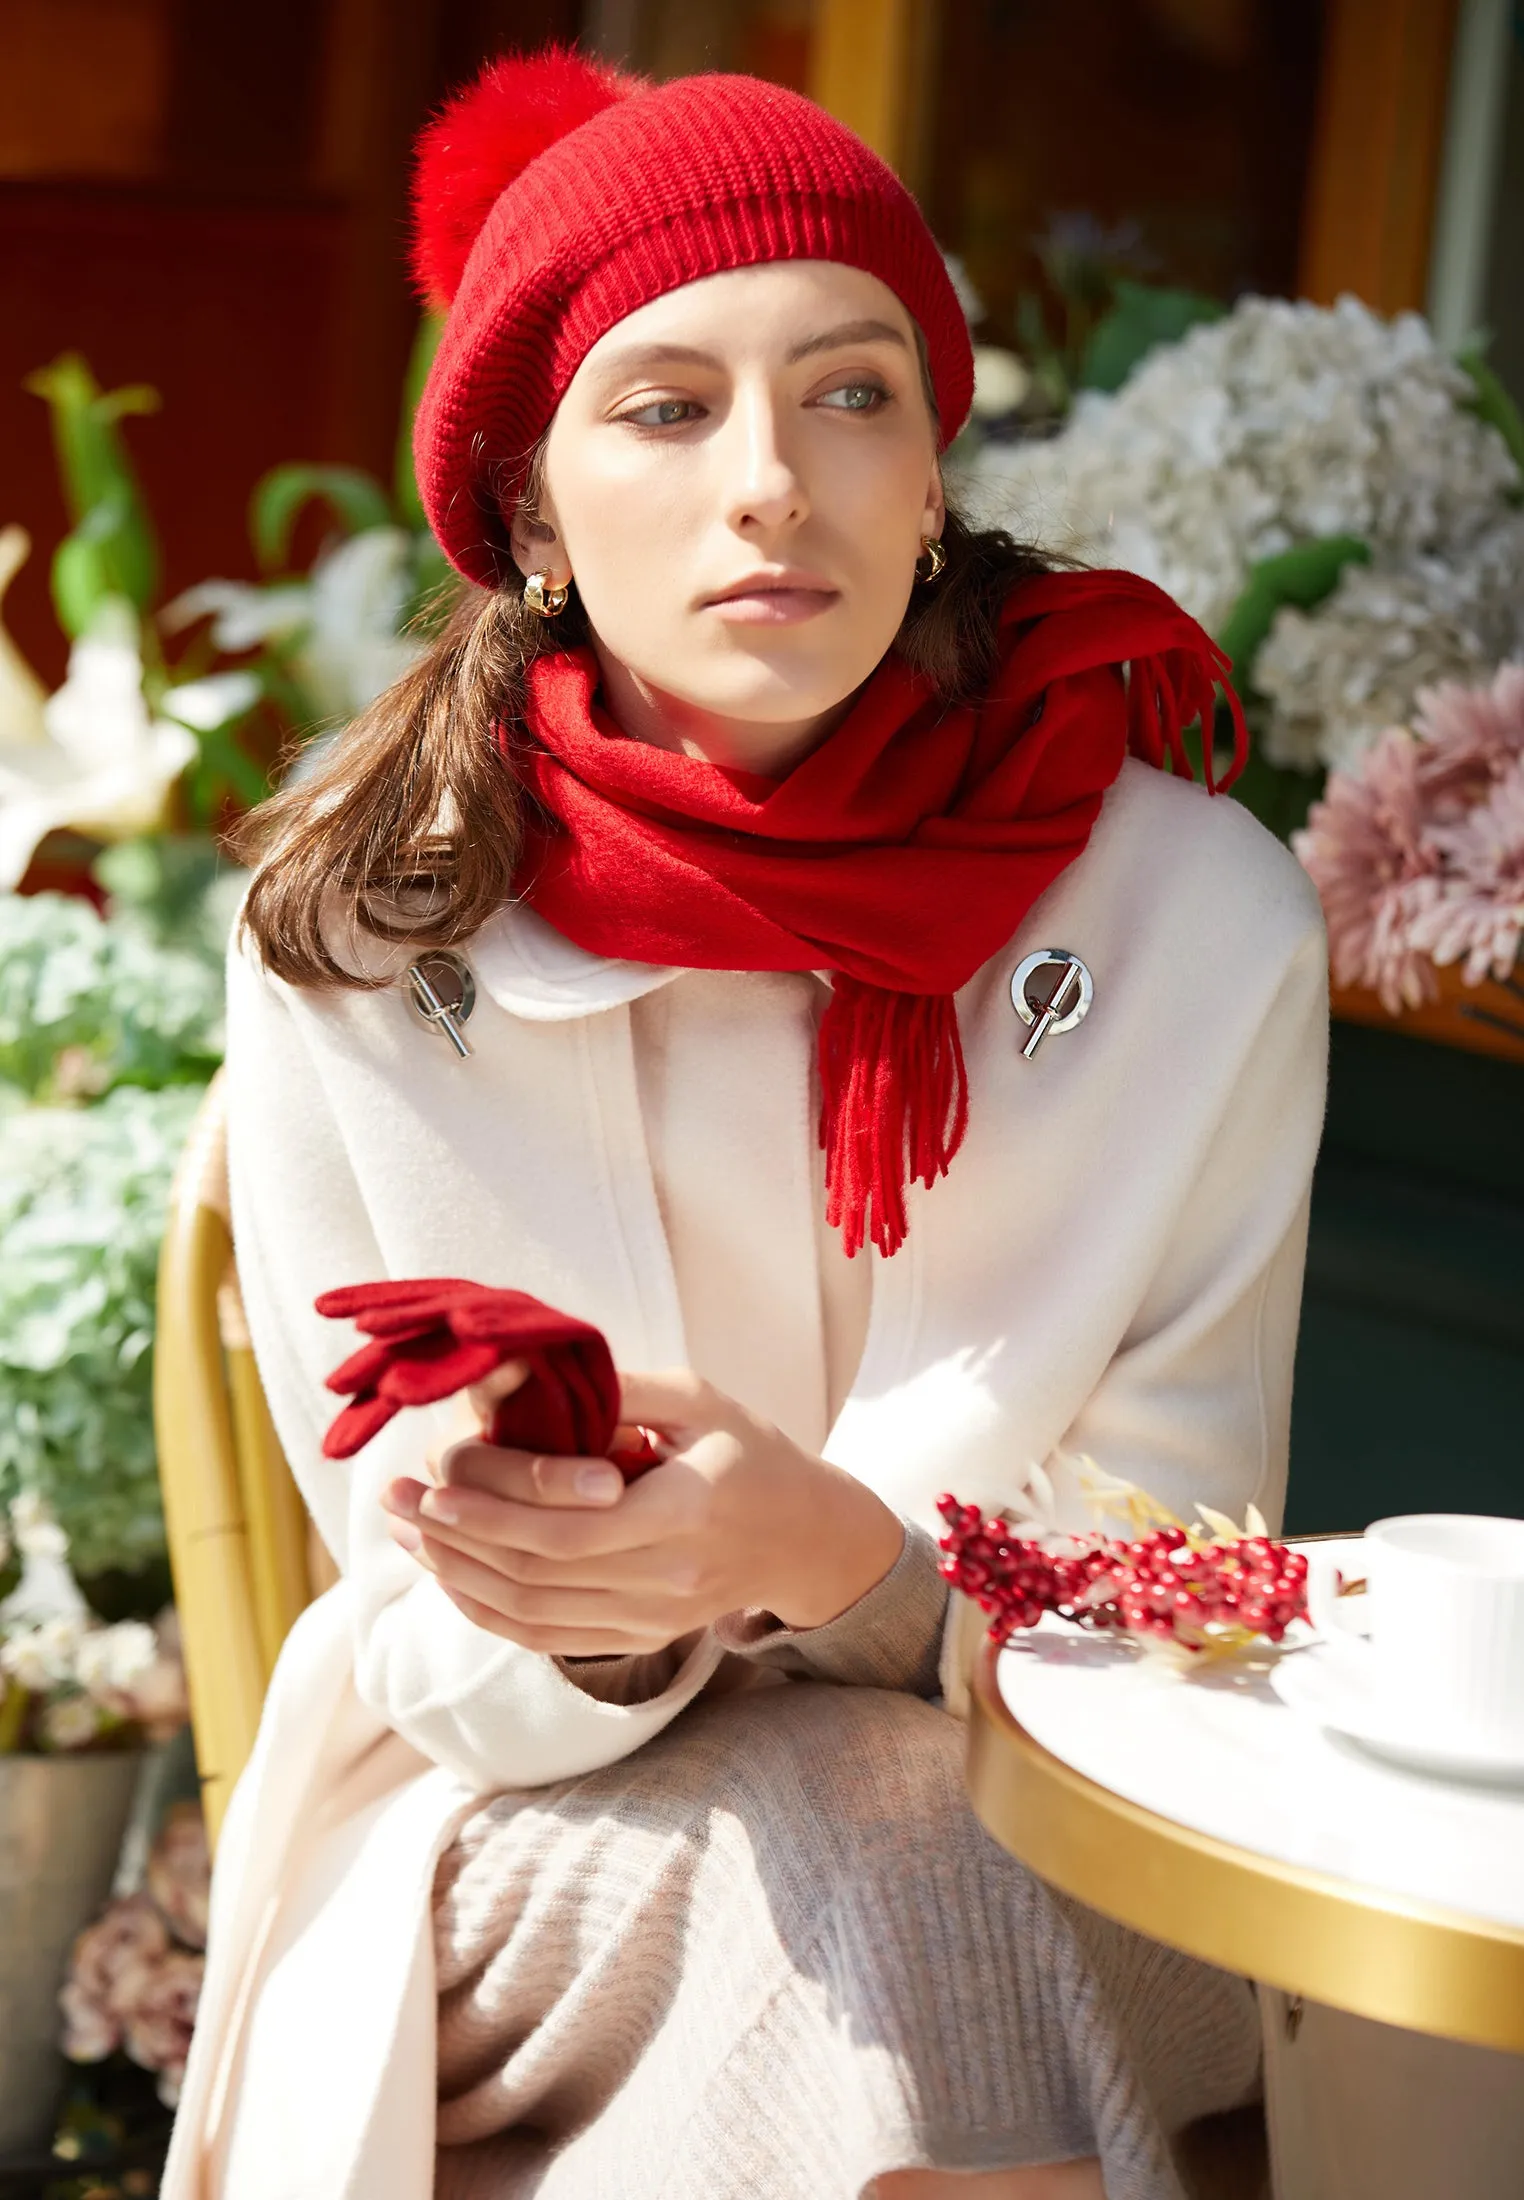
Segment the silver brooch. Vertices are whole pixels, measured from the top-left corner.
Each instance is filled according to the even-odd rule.
[[[1013,1007],[1024,1022],[1032,1028],[1022,1050],[1023,1059],[1031,1060],[1048,1034],[1062,1034],[1075,1028],[1089,1012],[1095,990],[1090,972],[1082,960],[1068,950],[1045,949],[1027,956],[1013,973],[1010,990]],[[1056,971],[1056,977],[1046,985],[1032,985],[1041,972]]]
[[[475,979],[463,958],[449,950],[430,950],[407,967],[406,991],[410,1007],[417,1018],[430,1027],[442,1030],[460,1058],[471,1057],[473,1050],[462,1028],[474,1010],[476,995]]]

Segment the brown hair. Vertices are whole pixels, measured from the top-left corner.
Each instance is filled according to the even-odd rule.
[[[380,984],[337,960],[325,935],[362,929],[383,940],[437,948],[464,943],[511,897],[522,836],[522,792],[499,743],[504,728],[520,732],[527,667],[536,656],[586,643],[588,628],[575,592],[562,616],[548,621],[529,611],[516,587],[491,591],[463,584],[442,626],[415,664],[343,732],[321,764],[241,821],[229,841],[234,856],[257,865],[242,919],[269,971],[292,984],[316,987]],[[1013,585],[1054,562],[1001,531],[975,531],[948,509],[942,538],[947,566],[934,585],[917,587],[892,647],[951,704],[978,694],[995,668],[999,611]]]

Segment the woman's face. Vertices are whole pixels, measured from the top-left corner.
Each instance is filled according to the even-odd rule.
[[[592,629],[610,707],[627,733],[736,766],[777,773],[809,751],[885,654],[907,608],[922,537],[941,534],[942,495],[913,322],[893,293],[874,276],[833,263],[796,260],[725,272],[669,293],[636,311],[601,338],[583,360],[558,409],[546,445],[538,527],[525,517],[515,526],[514,552],[522,568],[574,579]]]

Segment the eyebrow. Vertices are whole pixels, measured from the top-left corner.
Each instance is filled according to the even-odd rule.
[[[864,342],[891,342],[908,351],[909,347],[902,332],[891,324],[875,319],[862,319],[842,324],[804,341],[792,348],[787,356],[790,364],[821,352]]]
[[[801,341],[789,350],[786,363],[793,364],[824,352],[864,342],[891,342],[906,350],[910,349],[902,332],[889,323],[875,319],[862,319],[842,324]],[[663,364],[684,364],[719,368],[723,363],[713,354],[699,348],[670,343],[655,343],[622,349],[603,361],[603,376],[619,375],[642,368]]]

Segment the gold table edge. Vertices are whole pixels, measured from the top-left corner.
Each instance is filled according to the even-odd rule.
[[[1040,1878],[1130,1928],[1225,1969],[1335,2008],[1407,2029],[1524,2055],[1524,1933],[1257,1854],[1170,1819],[1114,1793],[1054,1756],[1021,1727],[1000,1694],[996,1674],[999,1650],[985,1639],[975,1665],[969,1725],[967,1785],[973,1808],[988,1832]]]

